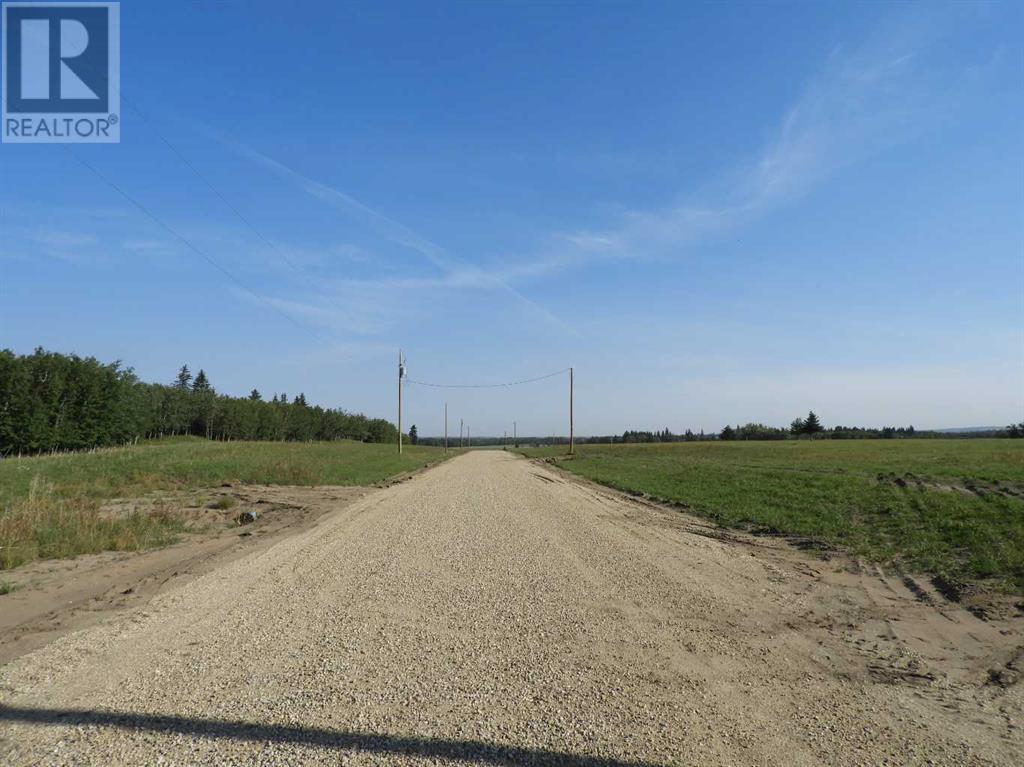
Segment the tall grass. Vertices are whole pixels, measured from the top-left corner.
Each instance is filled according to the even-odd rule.
[[[53,484],[36,477],[31,482],[27,496],[6,506],[0,516],[0,569],[9,569],[36,559],[65,558],[108,550],[138,550],[170,544],[185,527],[184,521],[165,510],[144,512],[136,511],[120,516],[102,515],[97,500],[78,497],[62,498],[55,491]]]
[[[226,483],[317,485],[322,484],[353,485],[370,484],[444,459],[441,449],[410,446],[399,456],[396,445],[369,444],[347,441],[313,443],[217,442],[191,437],[145,442],[127,447],[86,453],[0,460],[0,569],[7,569],[38,559],[62,558],[108,550],[137,550],[168,545],[187,527],[184,517],[172,510],[139,511],[120,515],[103,514],[102,501],[118,497],[136,497],[156,491],[197,489]]]

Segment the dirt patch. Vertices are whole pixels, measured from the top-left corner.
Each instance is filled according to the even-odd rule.
[[[997,481],[989,482],[973,479],[965,479],[960,482],[954,482],[948,481],[942,482],[910,473],[900,475],[891,472],[876,474],[876,483],[894,485],[901,488],[923,490],[928,489],[984,497],[991,494],[1009,498],[1024,498],[1024,487],[1010,483]]]
[[[940,705],[947,705],[958,694],[986,697],[985,688],[1006,688],[1017,683],[1024,667],[1024,604],[1017,595],[993,593],[939,576],[927,578],[855,559],[839,549],[820,551],[810,542],[765,531],[748,531],[722,528],[707,520],[690,515],[684,506],[663,502],[650,496],[613,489],[559,468],[557,459],[536,461],[555,470],[564,481],[578,485],[612,506],[628,501],[635,510],[625,512],[631,524],[684,531],[733,544],[764,564],[769,580],[776,581],[779,573],[797,573],[808,582],[799,588],[809,605],[799,629],[824,645],[845,644],[863,661],[845,671],[852,678],[867,676],[875,681],[913,686]]]
[[[323,514],[343,507],[369,493],[374,488],[338,486],[305,487],[226,484],[220,487],[188,492],[163,492],[132,499],[115,499],[103,505],[101,513],[111,516],[126,515],[136,511],[172,513],[187,521],[190,531],[171,547],[141,552],[107,552],[63,560],[42,560],[3,573],[3,581],[11,587],[10,593],[0,594],[0,664],[40,647],[68,632],[92,625],[111,613],[143,605],[159,593],[296,532],[311,528]]]

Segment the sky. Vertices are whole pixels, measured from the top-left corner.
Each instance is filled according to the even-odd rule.
[[[121,143],[105,145],[0,145],[0,346],[25,354],[38,346],[130,365],[143,380],[169,382],[182,364],[204,369],[219,392],[304,393],[309,401],[395,420],[397,353],[404,349],[412,381],[492,385],[574,368],[576,435],[619,433],[626,429],[718,430],[728,423],[784,425],[813,408],[826,425],[907,425],[930,429],[1024,421],[1024,5],[1017,3],[532,3],[142,2],[121,2]],[[568,433],[568,377],[563,374],[517,387],[448,390],[407,383],[403,421],[427,436],[442,433],[444,402],[455,432],[460,418],[478,435]]]

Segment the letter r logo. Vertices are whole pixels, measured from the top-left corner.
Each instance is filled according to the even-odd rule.
[[[7,113],[108,113],[110,98],[110,29],[108,4],[6,3],[5,8],[5,75]]]
[[[82,22],[74,19],[60,19],[59,56],[51,62],[50,19],[22,19],[21,26],[21,99],[50,99],[49,74],[54,63],[60,68],[59,82],[60,92],[58,98],[62,100],[79,99],[96,99],[100,98],[74,71],[67,61],[81,56],[88,46],[89,40],[88,30]]]

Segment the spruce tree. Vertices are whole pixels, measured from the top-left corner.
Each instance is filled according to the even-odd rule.
[[[250,393],[249,400],[254,401],[261,401],[261,395],[259,391],[254,388]],[[276,402],[276,397],[275,400]]]
[[[811,410],[803,423],[803,432],[809,435],[813,435],[824,430],[817,415]]]
[[[203,369],[200,369],[192,384],[192,391],[198,393],[205,393],[213,390]]]
[[[175,389],[184,390],[188,390],[192,379],[192,376],[187,365],[183,365],[179,371],[173,385]]]

